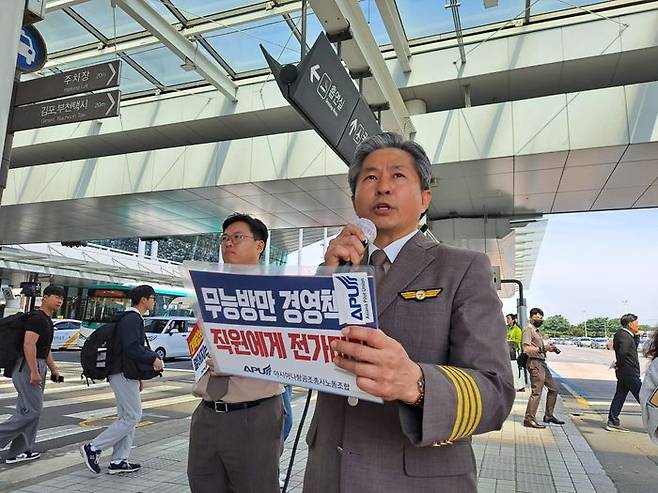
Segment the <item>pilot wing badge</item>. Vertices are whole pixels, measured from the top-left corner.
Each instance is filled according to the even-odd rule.
[[[425,289],[409,291],[405,291],[398,293],[402,298],[406,300],[411,300],[422,301],[426,299],[430,299],[435,298],[441,294],[444,288],[434,288],[432,289]]]

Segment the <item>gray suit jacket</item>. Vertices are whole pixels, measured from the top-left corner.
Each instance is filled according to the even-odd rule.
[[[491,267],[487,255],[437,244],[419,232],[406,243],[377,290],[377,302],[380,328],[403,345],[412,360],[420,363],[425,377],[425,401],[422,409],[415,409],[397,401],[379,404],[362,401],[355,407],[349,406],[345,397],[320,392],[307,437],[309,453],[304,483],[304,492],[372,492],[393,491],[434,492],[476,492],[476,466],[471,446],[471,435],[499,429],[510,412],[515,393],[506,341],[506,328],[499,299],[493,286]],[[410,294],[422,290],[430,294],[420,301]],[[443,290],[437,295],[430,296],[435,289]]]

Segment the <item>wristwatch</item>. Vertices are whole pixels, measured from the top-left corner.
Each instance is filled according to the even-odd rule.
[[[416,383],[418,388],[419,394],[418,398],[410,405],[416,407],[422,407],[424,401],[425,393],[425,380],[424,375],[421,367],[421,376]]]

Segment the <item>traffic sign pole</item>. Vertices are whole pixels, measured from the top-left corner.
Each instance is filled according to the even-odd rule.
[[[0,18],[0,44],[3,48],[0,52],[0,167],[0,204],[6,184],[9,166],[9,154],[6,150],[11,148],[11,144],[7,145],[7,141],[11,138],[8,134],[9,120],[12,106],[11,102],[13,93],[14,75],[16,64],[16,56],[25,4],[25,0],[4,0],[2,4],[2,14]]]

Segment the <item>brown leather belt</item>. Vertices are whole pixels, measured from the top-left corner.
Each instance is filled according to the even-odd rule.
[[[254,407],[265,401],[273,398],[278,396],[271,396],[271,397],[250,401],[231,403],[220,401],[209,401],[203,400],[202,403],[207,407],[213,410],[218,413],[226,413],[234,411],[241,410],[249,408]]]

